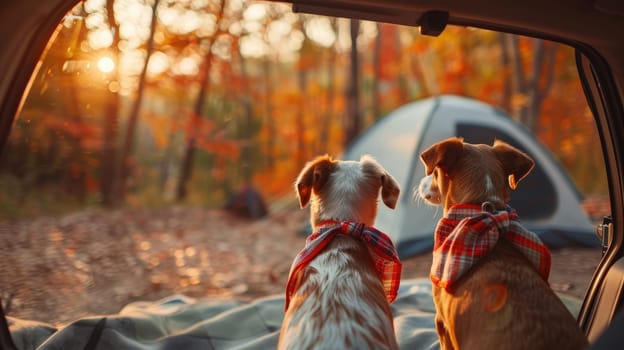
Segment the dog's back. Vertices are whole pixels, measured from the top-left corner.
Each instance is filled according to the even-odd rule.
[[[441,288],[434,288],[434,300],[446,323],[440,335],[440,340],[444,349],[582,349],[586,345],[586,341],[575,320],[561,301],[542,278],[537,277],[534,269],[525,257],[506,240],[500,240],[496,247],[480,261],[463,278],[456,291],[448,293]],[[449,330],[453,330],[453,335],[448,334]]]
[[[295,278],[305,282],[290,302],[291,306],[285,317],[290,323],[302,328],[296,329],[285,323],[282,327],[280,342],[280,349],[387,349],[389,344],[394,344],[393,348],[397,347],[392,325],[387,323],[393,319],[379,278],[374,272],[374,264],[364,244],[350,237],[339,235],[305,268]]]

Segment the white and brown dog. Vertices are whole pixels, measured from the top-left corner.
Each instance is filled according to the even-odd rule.
[[[395,179],[371,157],[365,155],[358,161],[337,161],[323,155],[306,164],[296,182],[296,190],[302,209],[310,202],[313,233],[306,241],[306,246],[293,262],[286,290],[286,312],[282,325],[278,349],[398,349],[394,332],[393,319],[389,304],[396,296],[401,274],[401,263],[391,242],[387,236],[373,228],[377,212],[377,204],[380,191],[383,202],[390,208],[394,208],[398,199],[400,189]]]
[[[583,349],[588,343],[573,317],[549,286],[547,281],[550,268],[550,253],[537,236],[520,226],[516,212],[505,203],[509,200],[508,184],[511,189],[532,170],[534,163],[530,157],[501,141],[496,141],[493,146],[469,144],[458,138],[451,138],[433,145],[420,155],[427,175],[421,182],[418,191],[421,198],[434,205],[443,205],[444,214],[436,229],[431,274],[436,315],[436,326],[442,349]]]

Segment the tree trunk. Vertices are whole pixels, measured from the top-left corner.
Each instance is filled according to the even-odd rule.
[[[190,137],[187,142],[187,145],[184,154],[180,170],[178,185],[176,195],[176,200],[181,201],[185,199],[188,193],[187,190],[188,182],[192,176],[193,160],[195,154],[196,148],[196,141],[195,137]]]
[[[202,64],[200,79],[200,87],[194,109],[191,122],[192,130],[188,130],[186,150],[182,162],[176,194],[176,198],[179,202],[185,199],[188,192],[187,187],[192,175],[194,156],[196,152],[197,136],[195,132],[202,123],[202,118],[201,114],[204,108],[210,85],[210,74],[212,62],[212,48],[219,33],[218,29],[210,39],[210,43]],[[219,28],[220,22],[223,16],[225,5],[225,0],[221,0],[219,12],[217,16],[216,29]]]
[[[117,195],[120,200],[124,199],[126,191],[126,184],[129,173],[130,159],[133,152],[134,145],[136,141],[135,136],[136,127],[138,122],[139,114],[144,94],[148,64],[154,49],[154,37],[157,21],[157,8],[160,0],[154,0],[151,20],[150,33],[146,45],[146,59],[140,75],[135,100],[133,104],[127,121],[125,138],[121,150],[120,161],[118,167],[117,179],[116,183],[117,189]]]
[[[428,80],[424,72],[423,65],[424,67],[423,60],[423,55],[416,54],[409,60],[410,64],[409,65],[418,83],[419,87],[419,92],[418,97],[426,97],[431,96],[431,91]]]
[[[298,106],[298,111],[296,119],[296,133],[297,143],[295,160],[298,167],[304,165],[306,160],[305,143],[305,131],[306,127],[305,122],[305,109],[306,111],[305,101],[307,81],[307,77],[306,68],[300,64],[298,74],[297,72],[299,93]]]
[[[334,110],[333,111],[335,96],[335,84],[336,76],[335,78],[336,52],[336,47],[329,47],[329,54],[327,66],[327,74],[328,84],[326,98],[326,106],[327,106],[324,117],[321,121],[319,135],[319,145],[316,153],[321,153],[324,149],[326,153],[329,142],[330,125],[333,118]],[[336,33],[336,37],[338,36],[337,19],[332,17],[331,22],[332,30]]]
[[[68,167],[65,182],[65,186],[68,192],[77,197],[80,202],[84,202],[87,193],[86,184],[87,179],[85,153],[82,146],[81,139],[78,135],[69,139],[72,149],[67,160]],[[68,88],[68,99],[67,110],[69,117],[73,123],[82,126],[84,123],[80,110],[80,105],[78,99],[77,85],[74,74],[61,74],[62,78]],[[75,59],[75,56],[79,49],[80,42],[86,38],[86,29],[82,20],[80,24],[75,27],[70,40],[70,48],[67,52],[67,59]],[[82,9],[84,15],[84,6]]]
[[[347,106],[347,113],[345,123],[345,129],[344,146],[347,147],[357,136],[360,130],[359,92],[359,65],[358,58],[357,39],[359,32],[359,28],[360,24],[359,20],[351,19],[350,24],[351,51],[350,54],[350,77],[346,94]]]
[[[114,63],[114,67],[113,71],[109,73],[109,88],[107,94],[107,99],[103,121],[102,156],[100,176],[101,176],[100,187],[102,201],[104,206],[111,207],[117,204],[117,199],[115,195],[115,169],[117,148],[116,144],[117,134],[118,133],[119,105],[118,89],[111,90],[111,84],[118,84],[118,63],[119,50],[118,45],[120,40],[119,33],[119,27],[116,22],[113,6],[115,0],[107,0],[106,4],[108,21],[109,26],[113,34],[113,39],[110,52]]]
[[[527,112],[524,123],[530,130],[537,131],[539,123],[539,119],[542,104],[549,91],[554,79],[554,64],[555,60],[556,46],[552,44],[548,44],[542,40],[538,39],[533,39],[535,48],[533,61],[533,76],[528,89],[529,103],[527,107]]]
[[[502,91],[501,102],[500,102],[502,109],[511,113],[512,84],[511,86],[511,69],[510,54],[506,36],[509,35],[504,33],[500,33],[498,34],[500,49],[501,47],[501,63],[503,72]]]
[[[265,120],[267,132],[266,148],[267,164],[267,168],[270,170],[274,169],[275,163],[275,142],[276,132],[274,122],[272,101],[273,89],[273,82],[271,78],[271,63],[268,58],[265,58],[263,62],[264,67],[263,71],[264,73],[265,93],[266,91],[265,100]]]
[[[159,164],[159,186],[160,192],[163,198],[169,199],[169,192],[167,189],[167,182],[169,181],[170,173],[170,166],[173,161],[174,153],[174,134],[171,130],[168,136],[168,140],[167,147],[161,160]]]
[[[511,68],[511,109],[512,115],[529,129],[535,132],[538,127],[538,121],[542,103],[551,87],[554,76],[554,58],[556,47],[553,45],[547,45],[544,41],[537,39],[533,39],[533,53],[530,79],[526,77],[530,74],[525,72],[523,60],[520,51],[518,36],[503,33],[505,46],[503,52],[505,55],[505,48],[509,54],[509,60]],[[542,74],[546,74],[544,84],[542,84]]]
[[[241,73],[245,90],[243,98],[244,112],[244,120],[240,137],[244,140],[241,152],[242,163],[241,168],[243,182],[247,184],[250,183],[253,177],[253,154],[254,144],[252,139],[253,133],[252,127],[253,121],[253,108],[251,100],[252,98],[251,86],[249,82],[249,76],[247,68],[247,63],[245,58],[241,52],[236,39],[234,39],[237,43],[235,51],[238,57],[241,69]]]
[[[407,76],[399,73],[396,77],[397,81],[398,97],[398,101],[400,105],[406,104],[411,98],[411,95],[409,89],[410,82]],[[392,27],[392,39],[394,42],[394,50],[397,54],[395,56],[401,72],[403,70],[402,65],[402,54],[403,50],[401,41],[400,36],[400,31],[396,27]],[[380,114],[376,119],[383,117]],[[385,112],[382,109],[381,113]]]
[[[374,120],[380,119],[381,112],[380,99],[380,89],[381,63],[380,55],[381,57],[382,37],[382,24],[376,23],[377,32],[377,36],[375,40],[374,50],[373,55],[373,65],[374,73],[372,85],[372,111]]]

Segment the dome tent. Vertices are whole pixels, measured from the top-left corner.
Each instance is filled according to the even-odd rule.
[[[431,250],[433,246],[433,232],[442,212],[441,208],[433,207],[414,197],[414,191],[425,172],[419,157],[421,152],[434,143],[452,136],[462,137],[466,142],[492,144],[495,139],[503,140],[531,156],[536,164],[533,170],[511,194],[510,204],[518,213],[521,221],[526,228],[538,234],[548,246],[554,249],[569,246],[580,246],[597,247],[601,244],[595,235],[592,223],[580,207],[581,196],[570,179],[548,151],[523,127],[501,111],[487,104],[471,99],[457,96],[443,95],[407,104],[388,114],[356,139],[345,152],[343,159],[358,159],[363,154],[369,154],[376,158],[400,183],[402,191],[395,211],[380,205],[375,226],[389,235],[395,243],[400,256],[404,258]]]

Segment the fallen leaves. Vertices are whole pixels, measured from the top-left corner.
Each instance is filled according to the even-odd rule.
[[[58,218],[38,218],[34,220],[0,224],[0,253],[3,257],[0,267],[0,292],[4,299],[8,298],[9,316],[54,323],[64,323],[87,315],[116,313],[127,303],[138,300],[153,300],[177,293],[195,297],[225,296],[246,299],[283,292],[291,262],[304,243],[304,238],[296,232],[307,220],[305,210],[286,210],[259,221],[242,220],[221,211],[196,208],[173,207],[165,209],[152,210],[86,211]]]

